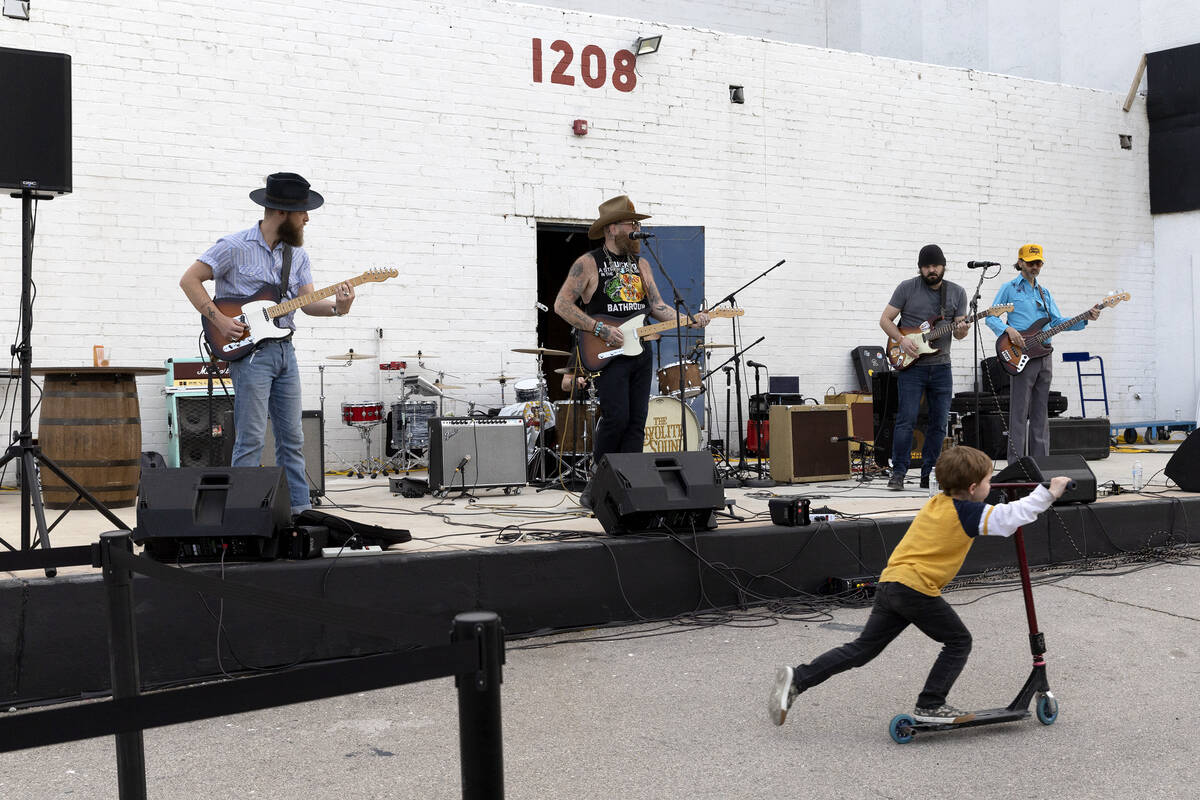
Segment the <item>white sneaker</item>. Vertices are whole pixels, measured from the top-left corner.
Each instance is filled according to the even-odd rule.
[[[768,710],[771,721],[778,726],[783,725],[786,719],[787,713],[799,692],[793,681],[794,671],[791,666],[782,666],[777,668],[774,681],[768,702]]]

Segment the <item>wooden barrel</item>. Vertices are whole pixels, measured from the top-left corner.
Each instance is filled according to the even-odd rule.
[[[140,471],[141,435],[136,379],[130,374],[90,372],[47,373],[41,401],[38,437],[40,448],[56,465],[108,508],[132,507],[136,500]],[[52,509],[68,508],[76,499],[78,494],[43,464],[40,469],[44,505]],[[80,500],[79,507],[89,507]]]

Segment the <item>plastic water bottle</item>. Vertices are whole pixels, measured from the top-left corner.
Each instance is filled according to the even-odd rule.
[[[1134,463],[1132,470],[1132,483],[1134,491],[1141,491],[1143,487],[1143,471],[1142,464],[1139,460]]]
[[[929,476],[929,497],[935,497],[940,491],[938,482],[936,476],[936,474],[931,472]]]

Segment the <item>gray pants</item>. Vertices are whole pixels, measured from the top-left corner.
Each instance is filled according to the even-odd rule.
[[[1024,455],[1039,456],[1049,455],[1048,399],[1052,377],[1053,353],[1030,361],[1025,368],[1011,379],[1011,393],[1007,456],[1010,464]]]

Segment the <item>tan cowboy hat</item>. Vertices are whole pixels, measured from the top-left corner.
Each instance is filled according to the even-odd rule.
[[[629,220],[641,220],[650,218],[650,215],[636,213],[632,202],[626,194],[604,201],[599,207],[599,216],[590,227],[588,233],[589,239],[595,240],[604,239],[604,228],[609,224]]]

